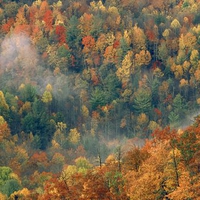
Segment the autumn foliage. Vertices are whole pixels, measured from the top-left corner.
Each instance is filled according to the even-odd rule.
[[[50,31],[53,27],[53,14],[51,10],[47,10],[44,15],[44,18],[43,19],[45,23],[46,27],[46,31]]]
[[[32,199],[109,200],[159,200],[163,199],[174,200],[195,200],[200,198],[200,120],[199,116],[200,102],[200,16],[199,12],[200,0],[176,0],[171,1],[157,0],[146,1],[142,0],[103,1],[25,0],[0,0],[0,7],[0,168],[0,199]]]
[[[58,38],[59,43],[62,44],[66,42],[66,30],[64,26],[62,25],[57,25],[55,29],[55,32]]]

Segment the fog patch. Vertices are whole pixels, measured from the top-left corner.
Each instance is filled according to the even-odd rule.
[[[9,86],[17,89],[21,83],[23,83],[34,82],[35,80],[37,70],[38,56],[37,52],[33,45],[31,43],[30,38],[23,34],[10,34],[12,35],[7,35],[4,39],[1,44],[0,51],[0,69],[1,83],[1,87],[5,87],[7,88]]]
[[[192,112],[192,114],[186,116],[182,119],[180,123],[181,125],[180,124],[179,129],[184,129],[193,124],[194,124],[195,120],[195,119],[199,114],[200,116],[200,110]]]
[[[69,93],[69,82],[66,75],[60,74],[54,75],[49,69],[45,69],[41,64],[41,58],[40,58],[36,48],[32,43],[30,38],[26,35],[21,33],[22,34],[11,34],[6,36],[3,40],[0,47],[0,89],[12,87],[17,91],[19,87],[22,83],[25,84],[30,84],[36,87],[38,95],[42,95],[47,85],[51,84],[53,89],[52,94],[57,98],[62,97],[62,99],[67,97]]]

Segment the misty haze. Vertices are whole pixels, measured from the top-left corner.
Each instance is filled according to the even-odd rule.
[[[0,200],[109,200],[159,200],[163,199],[174,200],[196,200],[200,198],[200,66],[200,0],[172,0],[168,1],[160,0],[111,0],[98,1],[78,0],[20,0],[16,1],[6,0],[0,0]]]

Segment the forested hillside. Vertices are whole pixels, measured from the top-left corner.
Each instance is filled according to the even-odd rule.
[[[82,199],[150,200],[167,198],[175,200],[186,199],[198,199],[200,195],[199,175],[200,169],[199,151],[200,147],[199,124],[199,117],[195,118],[200,112],[200,0],[106,0],[100,1],[78,0],[61,1],[49,0],[20,0],[16,1],[0,0],[0,193],[0,199],[66,199],[75,200]],[[94,188],[94,184],[99,186]]]

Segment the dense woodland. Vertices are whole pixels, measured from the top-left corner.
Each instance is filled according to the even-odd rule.
[[[0,0],[0,199],[41,200],[158,200],[166,199],[171,200],[200,200],[200,116],[200,48],[200,0],[105,0],[101,1],[79,0],[58,1],[52,0],[20,0],[16,1]]]

